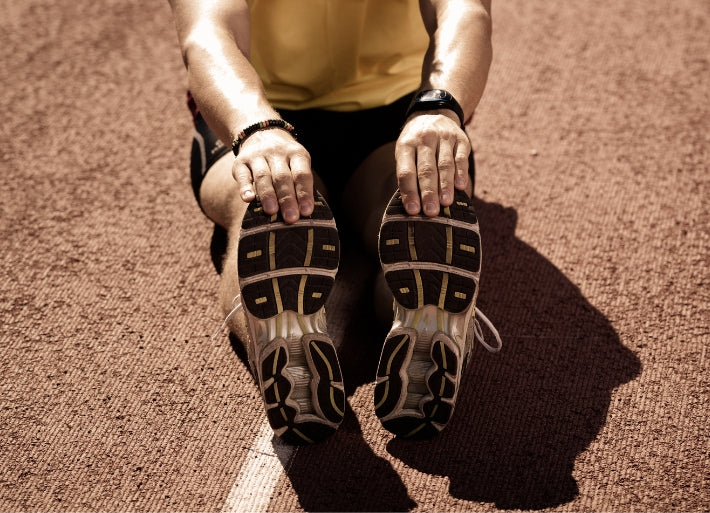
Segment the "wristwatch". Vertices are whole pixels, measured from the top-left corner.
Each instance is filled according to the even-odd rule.
[[[433,89],[419,92],[414,98],[407,111],[405,119],[409,117],[412,113],[416,112],[440,109],[447,109],[451,110],[459,117],[462,129],[464,126],[464,117],[463,110],[460,105],[452,95],[447,91],[440,89]]]

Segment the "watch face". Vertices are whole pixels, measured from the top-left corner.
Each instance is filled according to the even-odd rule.
[[[420,100],[427,101],[435,101],[447,99],[448,96],[450,96],[446,91],[440,90],[430,90],[425,92],[420,96]]]

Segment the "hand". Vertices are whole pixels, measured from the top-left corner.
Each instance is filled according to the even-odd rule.
[[[310,156],[306,149],[287,132],[276,128],[259,131],[248,137],[241,146],[232,168],[232,175],[238,183],[241,199],[247,203],[259,196],[265,213],[271,215],[275,214],[280,210],[285,223],[293,224],[301,217],[311,215],[314,209],[313,186],[313,176],[310,164]]]
[[[432,217],[438,215],[441,206],[447,207],[453,203],[454,188],[465,191],[469,184],[468,162],[471,146],[467,135],[461,128],[456,114],[446,109],[414,113],[406,122],[397,141],[395,150],[397,179],[404,206],[408,214],[416,216],[422,209],[426,216]]]

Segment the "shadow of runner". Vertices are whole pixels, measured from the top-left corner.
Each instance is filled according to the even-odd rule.
[[[410,442],[393,439],[388,445],[388,451],[408,465],[425,473],[449,477],[451,495],[462,500],[492,502],[502,509],[539,509],[557,506],[570,501],[578,494],[578,486],[572,474],[576,458],[597,436],[605,422],[612,390],[638,375],[641,367],[638,358],[622,344],[610,323],[552,263],[515,236],[517,213],[512,209],[477,200],[475,207],[481,221],[483,248],[482,287],[478,305],[497,325],[504,339],[503,352],[493,356],[477,345],[463,382],[454,416],[448,427],[435,439],[425,442]]]
[[[288,469],[287,474],[301,505],[305,511],[408,511],[416,507],[400,477],[390,463],[374,454],[364,440],[360,425],[348,404],[344,422],[336,433],[325,441],[316,445],[299,448]]]

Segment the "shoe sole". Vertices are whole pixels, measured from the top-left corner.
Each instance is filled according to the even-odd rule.
[[[395,322],[385,341],[378,367],[375,391],[375,411],[385,428],[402,438],[430,438],[442,430],[450,420],[453,413],[461,376],[469,350],[466,335],[476,299],[481,260],[480,238],[477,219],[469,198],[465,193],[456,190],[454,202],[450,207],[442,208],[438,217],[409,216],[404,209],[398,190],[386,208],[379,236],[379,254],[387,283],[395,298]]]
[[[343,380],[335,348],[326,331],[324,305],[333,285],[339,262],[340,243],[333,215],[323,198],[316,193],[314,213],[291,225],[284,223],[280,215],[266,216],[258,199],[251,202],[243,220],[238,249],[238,266],[241,294],[251,338],[248,350],[252,369],[256,375],[269,422],[275,433],[290,444],[305,444],[320,441],[334,432],[344,417],[345,398]]]

